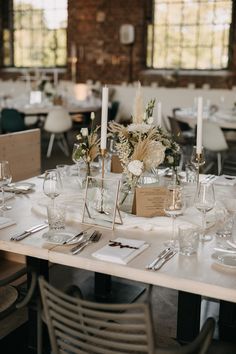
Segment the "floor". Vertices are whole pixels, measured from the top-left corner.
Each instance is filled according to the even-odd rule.
[[[154,287],[152,298],[152,305],[156,338],[158,343],[164,346],[180,346],[174,339],[176,335],[176,326],[177,306],[178,296],[177,291],[158,287]],[[27,354],[30,352],[26,350],[27,337],[27,322],[24,326],[20,326],[18,330],[3,338],[3,326],[0,320],[1,353],[5,352],[9,354],[18,352]],[[65,288],[69,283],[81,284],[90,274],[87,272],[76,270],[72,268],[59,266],[54,266],[51,270],[51,278],[56,286],[61,287],[62,285],[61,279],[64,279],[63,288]],[[72,164],[71,156],[65,157],[56,144],[53,148],[52,154],[50,158],[46,158],[47,145],[49,136],[43,132],[42,137],[42,172],[46,169],[53,168],[58,164]],[[221,354],[236,354],[236,343],[234,346],[217,342],[214,342],[211,351],[208,353]],[[68,135],[68,140],[70,151],[72,151],[73,144],[76,140],[76,129]],[[11,319],[12,324],[13,322],[20,323],[25,314],[19,313],[19,316]],[[233,146],[230,152],[232,162],[232,155],[235,162],[236,156],[234,152],[235,147]],[[214,164],[210,173],[214,172],[215,166]],[[141,301],[145,295],[145,294],[141,296]]]

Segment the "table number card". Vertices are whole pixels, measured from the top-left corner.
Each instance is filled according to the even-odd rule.
[[[142,188],[136,188],[133,209],[133,214],[134,212],[137,216],[148,217],[161,216],[165,215],[164,208],[164,203],[167,191],[167,187],[144,187]]]

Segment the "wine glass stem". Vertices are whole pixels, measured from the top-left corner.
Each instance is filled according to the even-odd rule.
[[[176,216],[172,216],[172,238],[171,240],[174,244],[175,240],[175,224]]]
[[[5,198],[4,187],[1,187],[2,200],[1,207],[3,210],[5,206]]]
[[[206,231],[206,211],[203,211],[202,216],[202,238],[204,239]]]

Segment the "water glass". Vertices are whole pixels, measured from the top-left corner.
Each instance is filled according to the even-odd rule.
[[[198,228],[188,224],[184,224],[179,226],[178,231],[179,251],[180,254],[189,256],[197,252],[199,244],[199,230]]]
[[[197,177],[198,172],[196,168],[193,164],[189,163],[188,164],[187,163],[185,167],[186,177],[186,182],[189,183],[197,183],[197,181],[198,175]]]
[[[47,212],[49,228],[50,231],[55,231],[64,230],[65,228],[65,223],[66,207],[62,204],[55,204],[53,205],[51,204],[47,206]]]

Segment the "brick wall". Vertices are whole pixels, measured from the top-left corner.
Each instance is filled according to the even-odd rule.
[[[85,0],[69,0],[68,5],[68,16],[69,20],[68,37],[68,51],[70,51],[72,41],[76,44],[78,57],[77,70],[77,80],[84,81],[89,78],[96,81],[119,83],[123,81],[129,81],[133,79],[137,79],[138,73],[144,68],[145,38],[145,23],[144,12],[146,0]],[[120,43],[119,34],[119,29],[122,24],[132,24],[135,28],[135,45],[124,45]],[[132,71],[130,72],[130,62],[132,60]]]
[[[121,84],[124,80],[125,82],[140,80],[145,84],[150,84],[157,81],[159,85],[171,87],[186,86],[192,83],[197,87],[208,84],[212,87],[230,88],[236,84],[236,33],[232,34],[233,39],[232,48],[233,63],[229,71],[217,74],[206,73],[194,75],[190,73],[182,73],[158,74],[145,70],[146,32],[146,23],[150,14],[151,0],[69,0],[68,8],[69,10],[68,51],[73,41],[76,45],[79,59],[77,65],[77,81],[84,81],[88,79],[105,83]],[[119,30],[121,25],[126,23],[134,25],[135,29],[135,41],[133,46],[126,45],[122,45],[119,40]],[[70,67],[66,76],[70,78]]]
[[[180,73],[182,72],[158,74],[146,69],[145,65],[146,43],[146,25],[151,13],[151,0],[68,0],[68,57],[70,57],[71,47],[74,42],[78,57],[76,77],[78,82],[83,82],[89,79],[109,84],[120,84],[123,82],[135,81],[139,80],[144,84],[149,84],[158,82],[159,86],[174,87],[185,87],[192,83],[197,87],[207,84],[215,88],[230,88],[236,85],[236,25],[232,34],[232,48],[231,55],[233,59],[232,64],[229,71],[214,73],[207,72],[202,74]],[[119,29],[122,24],[132,24],[135,29],[135,41],[133,46],[120,44],[119,33]],[[16,77],[16,74],[0,72],[0,78],[6,79],[10,77]],[[71,67],[68,62],[67,72],[63,78],[71,79]],[[236,1],[235,4],[234,14],[236,11]]]

